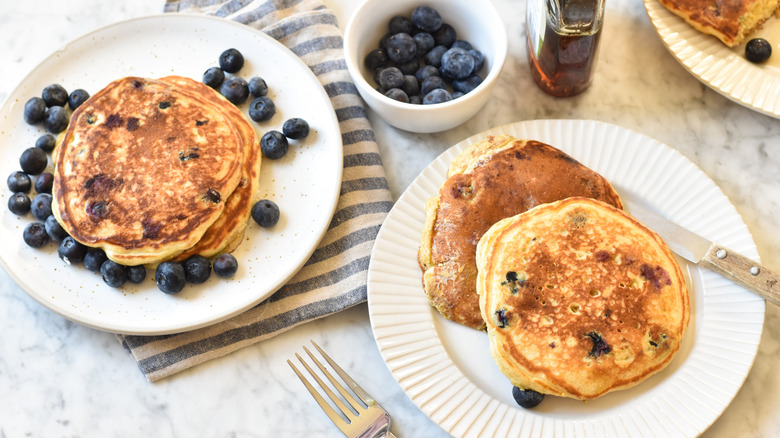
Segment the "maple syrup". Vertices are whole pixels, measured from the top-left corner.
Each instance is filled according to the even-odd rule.
[[[590,85],[595,63],[604,14],[604,0],[527,0],[527,28],[526,33],[531,74],[538,86],[551,95],[562,97],[573,96],[582,92]]]

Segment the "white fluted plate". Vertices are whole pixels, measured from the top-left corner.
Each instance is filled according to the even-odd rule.
[[[632,389],[611,393],[587,403],[548,395],[540,406],[530,411],[518,407],[511,396],[512,385],[498,370],[488,352],[487,335],[443,319],[427,302],[416,257],[424,218],[424,204],[445,180],[449,163],[467,146],[483,139],[488,135],[509,134],[519,138],[535,139],[555,146],[606,177],[623,197],[639,200],[684,226],[758,260],[757,251],[749,231],[732,204],[710,178],[679,152],[650,138],[608,123],[579,120],[538,120],[505,125],[468,138],[443,153],[422,172],[398,200],[380,230],[371,258],[368,281],[368,305],[374,336],[387,367],[409,397],[430,418],[453,436],[506,437],[691,437],[699,435],[716,420],[737,393],[753,364],[763,328],[765,309],[764,300],[712,272],[680,261],[691,291],[692,312],[690,325],[680,350],[669,367]]]
[[[649,18],[667,49],[691,74],[717,92],[739,104],[770,116],[780,118],[780,54],[776,53],[767,62],[760,64],[751,63],[744,57],[745,43],[733,48],[729,48],[714,37],[698,31],[679,17],[669,11],[657,0],[643,0]],[[748,38],[762,37],[777,45],[776,36],[780,30],[780,20],[771,17],[761,29]]]

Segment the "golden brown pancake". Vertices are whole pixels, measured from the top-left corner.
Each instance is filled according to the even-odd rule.
[[[776,13],[779,4],[778,0],[659,0],[666,8],[683,19],[699,31],[716,37],[729,47],[737,46],[749,35]]]
[[[94,95],[75,111],[54,156],[53,210],[59,222],[78,241],[89,246],[103,248],[110,259],[125,265],[151,264],[168,259],[195,245],[222,213],[229,198],[241,182],[245,156],[255,145],[247,139],[244,123],[252,129],[245,117],[237,117],[234,105],[200,82],[184,78],[160,80],[130,77],[116,80]]]
[[[623,211],[591,198],[576,197],[536,207],[524,213],[500,221],[491,227],[480,240],[477,251],[478,278],[477,288],[490,342],[490,352],[498,366],[514,386],[543,393],[586,400],[595,398],[612,391],[632,387],[667,366],[678,349],[690,316],[689,298],[684,278],[674,256],[660,237]]]
[[[448,173],[449,177],[440,187],[438,195],[426,202],[426,217],[418,257],[423,272],[423,285],[430,302],[445,318],[476,329],[484,329],[476,288],[477,269],[475,259],[477,242],[496,221],[518,214],[538,205],[574,196],[592,197],[622,208],[619,196],[604,178],[581,164],[565,153],[549,145],[534,140],[520,140],[506,135],[493,136],[464,150],[453,162]]]

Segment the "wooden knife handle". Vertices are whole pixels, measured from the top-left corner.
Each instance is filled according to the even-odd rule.
[[[714,243],[709,249],[701,262],[715,271],[756,293],[776,305],[780,305],[780,275],[745,256]]]

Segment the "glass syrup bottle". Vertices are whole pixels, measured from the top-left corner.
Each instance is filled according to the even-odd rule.
[[[591,82],[604,15],[604,0],[527,0],[527,26],[526,34],[531,74],[538,86],[551,95],[562,97],[573,96],[584,91]]]

